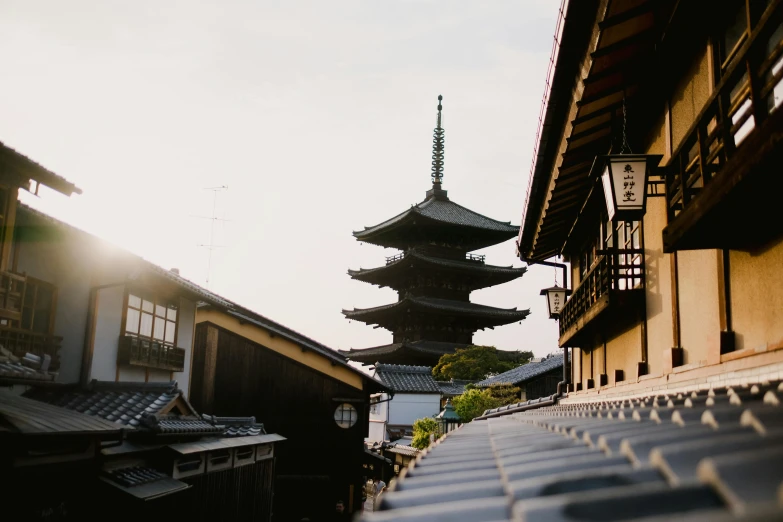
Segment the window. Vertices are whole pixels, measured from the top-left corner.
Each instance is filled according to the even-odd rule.
[[[334,419],[338,426],[345,429],[353,427],[356,423],[358,419],[358,413],[354,406],[347,403],[343,403],[336,408],[334,415]]]
[[[148,296],[144,297],[132,293],[128,295],[125,332],[130,335],[156,340],[171,345],[175,344],[178,311],[176,305],[170,303],[163,300],[153,298]]]
[[[56,303],[56,286],[28,276],[25,287],[24,306],[23,304],[21,319],[21,328],[44,334],[51,334],[52,324]]]

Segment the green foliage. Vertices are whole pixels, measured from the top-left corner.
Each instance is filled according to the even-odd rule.
[[[512,385],[500,384],[495,384],[486,388],[490,395],[491,396],[499,401],[499,406],[503,406],[520,402],[521,398],[521,389]]]
[[[418,449],[422,450],[428,447],[430,443],[430,434],[435,434],[436,439],[439,435],[439,426],[436,420],[432,418],[422,418],[415,421],[413,427],[413,435],[412,446]]]
[[[453,399],[453,404],[456,412],[464,422],[470,422],[476,417],[481,415],[485,410],[501,406],[500,400],[492,396],[488,389],[473,388],[465,391],[462,395],[458,396]]]
[[[495,347],[485,346],[470,346],[465,348],[457,349],[454,354],[444,354],[433,369],[434,379],[441,380],[459,379],[466,380],[481,380],[490,375],[499,374],[526,363],[533,357],[532,352],[511,352],[499,351]]]

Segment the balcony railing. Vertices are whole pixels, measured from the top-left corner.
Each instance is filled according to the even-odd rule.
[[[393,263],[404,258],[405,256],[405,252],[401,252],[393,256],[386,257],[386,265],[392,264]]]
[[[0,326],[0,345],[3,358],[7,358],[9,363],[22,365],[33,370],[52,373],[59,371],[60,361],[59,355],[62,337],[45,334],[8,326]]]
[[[178,372],[183,371],[185,360],[185,350],[180,348],[157,341],[127,335],[120,337],[118,352],[118,364],[146,367]]]
[[[780,30],[783,17],[777,9],[779,2],[774,6],[770,6],[758,25],[733,57],[720,82],[674,154],[668,168],[666,181],[669,223],[692,205],[699,192],[715,180],[727,175],[722,169],[735,154],[739,146],[759,128],[765,119],[783,103],[783,43],[780,39]]]
[[[611,294],[633,292],[644,288],[645,278],[643,256],[643,249],[613,249],[598,252],[599,257],[592,267],[585,275],[580,283],[564,306],[559,317],[559,328],[561,339],[561,343],[569,339],[580,330],[579,325],[585,326],[602,311],[608,307]]]
[[[21,319],[22,310],[24,303],[24,299],[27,281],[26,275],[3,271],[0,274],[0,318],[14,321],[18,323]]]

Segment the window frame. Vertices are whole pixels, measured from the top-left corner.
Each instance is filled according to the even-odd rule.
[[[136,288],[126,288],[124,298],[121,336],[129,336],[171,347],[177,347],[180,317],[180,305],[175,299],[165,298],[159,294]],[[131,309],[138,313],[137,328],[136,332],[128,330],[128,323]],[[141,334],[142,324],[142,319],[144,315],[151,315],[150,335]],[[156,324],[158,320],[162,320],[164,329],[161,339],[156,337]],[[171,322],[174,326],[173,340],[169,341],[166,336]],[[138,307],[131,305],[131,297],[138,298],[140,302]],[[144,303],[152,303],[152,311],[144,310]],[[169,319],[169,310],[174,310],[174,320]],[[165,312],[164,316],[158,315],[158,308],[163,308]]]

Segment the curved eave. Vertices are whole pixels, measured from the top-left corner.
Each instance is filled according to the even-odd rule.
[[[385,322],[395,316],[405,314],[412,310],[427,314],[477,319],[489,326],[501,325],[524,319],[531,312],[528,310],[504,309],[469,303],[439,299],[425,299],[407,298],[395,303],[366,309],[343,310],[342,312],[347,318],[365,322],[369,324],[375,324],[381,321]]]
[[[475,290],[509,282],[523,275],[528,270],[524,267],[501,266],[489,265],[468,261],[459,261],[434,258],[417,254],[408,254],[403,258],[384,266],[368,269],[348,270],[348,274],[354,279],[383,287],[395,288],[401,274],[412,268],[417,268],[433,272],[442,271],[459,274],[471,279],[471,288]]]
[[[411,237],[426,237],[426,234],[414,233],[413,230],[420,229],[424,226],[431,230],[436,229],[439,235],[455,235],[468,240],[462,245],[468,250],[474,250],[498,244],[517,236],[520,228],[510,225],[504,230],[494,230],[473,226],[442,221],[417,213],[412,212],[397,222],[381,229],[372,228],[359,232],[353,232],[354,237],[359,241],[390,248],[403,248],[411,244]]]

